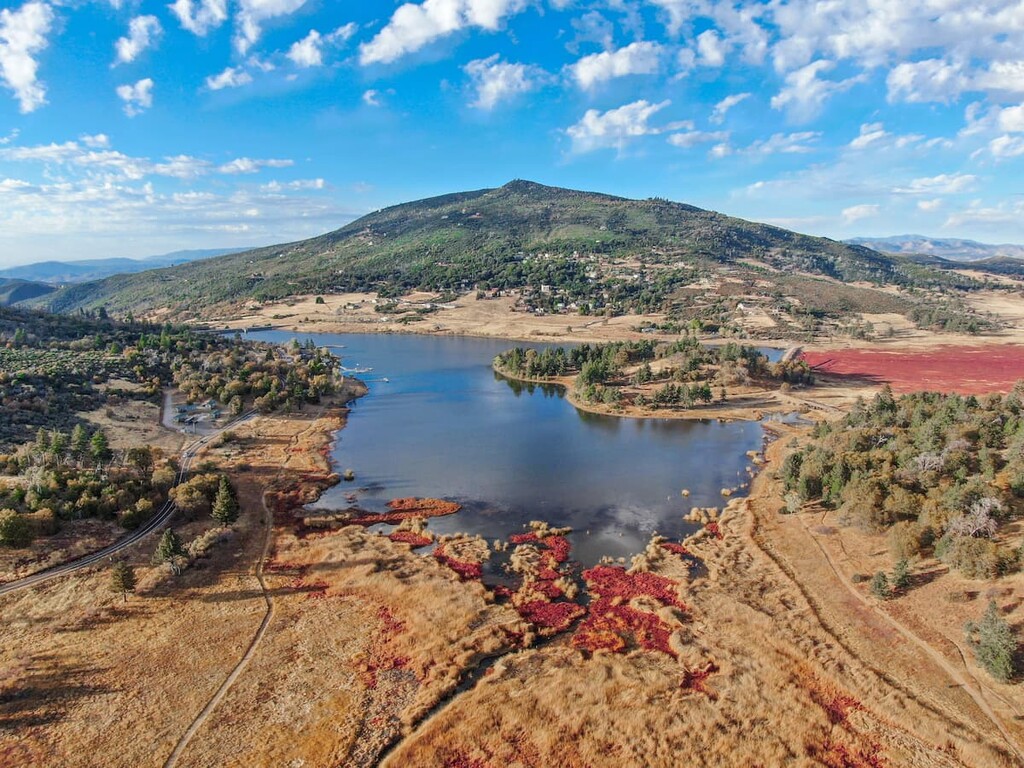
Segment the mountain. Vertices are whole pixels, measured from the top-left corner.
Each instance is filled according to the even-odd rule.
[[[160,255],[147,257],[141,259],[115,258],[86,260],[70,262],[48,261],[14,267],[0,270],[0,278],[9,278],[56,284],[76,283],[98,280],[118,273],[134,273],[160,267],[172,266],[189,262],[247,250],[243,248],[225,249],[182,250]]]
[[[302,241],[247,251],[139,274],[114,276],[97,282],[68,286],[47,300],[56,311],[105,306],[115,312],[170,308],[176,315],[199,313],[213,305],[282,299],[294,295],[366,290],[390,294],[413,288],[460,291],[479,284],[502,288],[547,284],[565,288],[569,295],[587,298],[588,290],[599,306],[611,296],[625,295],[619,305],[652,309],[676,289],[712,271],[727,269],[773,271],[781,276],[810,273],[849,282],[916,284],[933,279],[949,281],[934,270],[859,246],[801,234],[662,199],[632,200],[603,194],[555,188],[526,181],[514,181],[501,187],[446,195],[381,209],[328,234]],[[656,279],[629,283],[629,270],[609,269],[599,281],[594,275],[598,265],[634,258],[660,267]]]
[[[864,246],[885,253],[907,255],[925,255],[939,257],[947,260],[972,262],[1003,258],[1024,259],[1024,245],[1006,244],[997,245],[981,243],[973,240],[931,238],[919,235],[901,235],[883,238],[855,238],[844,241],[850,244]]]
[[[47,284],[17,279],[0,278],[0,306],[9,306],[22,301],[27,301],[45,296],[56,290],[53,286]]]

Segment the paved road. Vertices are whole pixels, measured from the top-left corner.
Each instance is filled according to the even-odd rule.
[[[175,510],[175,506],[169,498],[158,512],[143,525],[124,538],[102,549],[15,581],[0,585],[0,596],[38,585],[104,561],[121,551],[141,541],[167,524]],[[216,437],[222,433],[253,417],[257,412],[250,411],[243,414],[220,429],[187,445],[181,453],[179,473],[175,480],[175,485],[183,482],[198,451]]]

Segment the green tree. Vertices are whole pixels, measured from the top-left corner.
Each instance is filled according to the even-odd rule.
[[[76,424],[72,430],[70,447],[72,452],[76,458],[80,458],[85,455],[88,448],[89,442],[88,434],[81,424]]]
[[[123,601],[127,602],[127,592],[134,592],[137,584],[137,578],[133,568],[127,562],[121,561],[113,566],[111,573],[111,581],[110,585],[111,591],[122,594]]]
[[[1010,626],[1000,615],[995,601],[991,601],[980,622],[968,622],[965,628],[965,634],[979,664],[995,678],[1002,682],[1008,682],[1014,674],[1014,659],[1017,643]]]
[[[884,572],[880,571],[873,576],[870,584],[870,588],[873,595],[880,600],[886,600],[890,598],[892,594],[888,578]]]
[[[228,525],[237,520],[239,513],[239,506],[233,489],[226,475],[222,475],[217,494],[212,507],[211,515],[215,520],[224,525]]]
[[[890,584],[893,590],[897,592],[904,592],[909,588],[910,584],[909,563],[907,559],[899,559],[896,564],[893,571]]]
[[[101,430],[97,430],[90,439],[89,448],[90,454],[95,462],[100,463],[107,460],[110,456],[109,444],[104,432]]]
[[[0,545],[16,548],[28,546],[32,540],[32,532],[30,523],[25,516],[12,509],[0,510]]]
[[[17,348],[24,347],[27,343],[27,333],[23,327],[18,327],[15,332],[13,339],[14,345]]]
[[[157,546],[156,554],[159,561],[168,564],[176,575],[180,574],[181,568],[179,560],[186,553],[181,539],[172,529],[168,528],[163,534]]]

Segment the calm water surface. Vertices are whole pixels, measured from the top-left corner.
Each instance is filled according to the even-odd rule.
[[[338,471],[353,468],[357,480],[330,489],[316,506],[346,508],[353,492],[361,508],[378,511],[392,498],[410,496],[451,499],[465,504],[460,514],[430,520],[429,527],[437,533],[460,531],[480,534],[490,540],[518,532],[532,519],[573,528],[574,558],[591,565],[604,555],[627,556],[642,550],[652,531],[677,539],[694,529],[681,519],[692,506],[722,506],[721,489],[746,482],[749,463],[744,452],[763,447],[763,431],[759,423],[615,418],[579,412],[566,400],[560,388],[523,386],[495,375],[490,366],[493,357],[516,342],[469,338],[391,335],[302,335],[340,355],[345,368],[373,368],[357,375],[367,383],[371,393],[355,402],[347,425],[339,434],[333,457]],[[284,343],[296,334],[272,331],[249,334],[254,338]]]

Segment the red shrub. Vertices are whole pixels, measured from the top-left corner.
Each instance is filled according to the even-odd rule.
[[[662,542],[661,547],[672,553],[685,557],[693,556],[682,544],[671,542]]]
[[[716,520],[711,522],[707,523],[706,528],[709,533],[718,539],[723,539],[723,534],[719,524]]]
[[[717,694],[712,690],[707,687],[706,681],[713,674],[719,671],[719,666],[710,660],[703,669],[691,670],[686,668],[680,687],[684,689],[703,693],[707,695],[712,699],[717,699]]]
[[[430,537],[410,531],[395,531],[387,536],[392,542],[409,544],[414,548],[418,548],[428,546],[433,541]]]
[[[574,603],[568,602],[553,603],[542,600],[538,600],[519,605],[517,609],[521,616],[541,629],[547,629],[555,633],[563,632],[586,613],[586,609]]]

